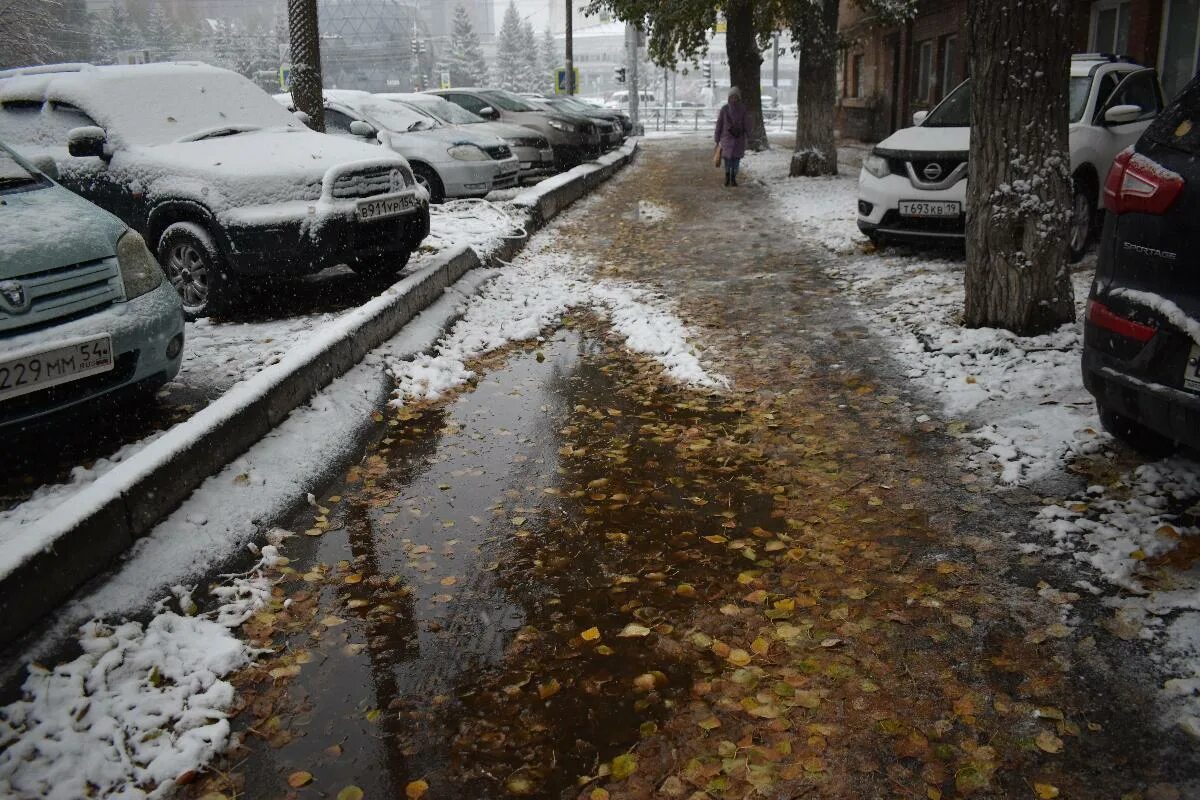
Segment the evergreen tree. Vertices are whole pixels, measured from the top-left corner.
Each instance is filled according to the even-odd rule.
[[[535,33],[531,22],[526,20],[523,25],[521,31],[522,67],[521,74],[522,91],[529,92],[542,92],[546,91],[541,53],[537,43]]]
[[[178,56],[179,44],[178,36],[174,22],[161,6],[156,4],[150,8],[143,26],[143,37],[145,46],[150,52],[153,60],[158,61],[170,60]]]
[[[450,73],[452,86],[472,86],[486,82],[487,74],[487,67],[480,44],[479,38],[464,7],[460,4],[456,7],[447,62]]]
[[[556,42],[548,26],[544,31],[541,47],[541,55],[543,70],[543,81],[552,91],[554,87],[553,75],[557,69],[564,67],[564,54],[559,52]]]
[[[517,92],[524,91],[523,81],[527,74],[526,61],[523,46],[522,24],[515,3],[510,1],[499,35],[494,76],[493,81],[500,88]]]
[[[122,51],[130,50],[136,47],[140,38],[132,19],[124,7],[115,3],[111,8],[108,19],[103,21],[99,27],[103,31],[100,50],[102,63],[114,63]]]

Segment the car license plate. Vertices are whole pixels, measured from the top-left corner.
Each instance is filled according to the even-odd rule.
[[[1200,392],[1200,344],[1193,344],[1191,350],[1189,358],[1184,370],[1184,388],[1189,391],[1194,392]]]
[[[0,361],[0,402],[15,397],[112,370],[114,365],[110,335],[105,335],[61,343],[51,349],[34,352]]]
[[[901,216],[918,217],[958,217],[961,212],[961,203],[956,201],[899,201],[899,212]]]
[[[420,207],[420,202],[415,194],[405,194],[391,195],[359,201],[357,205],[357,216],[362,221],[371,221],[400,216],[411,212]]]

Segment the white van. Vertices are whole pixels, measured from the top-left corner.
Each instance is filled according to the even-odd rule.
[[[605,108],[616,109],[623,109],[629,107],[630,99],[630,94],[628,90],[619,90],[612,93],[609,99],[605,104]],[[657,105],[657,99],[653,93],[646,91],[639,91],[639,105],[652,106]]]

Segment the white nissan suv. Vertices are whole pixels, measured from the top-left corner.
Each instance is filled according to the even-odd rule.
[[[914,113],[914,127],[902,129],[878,144],[864,160],[858,187],[858,226],[878,246],[895,240],[960,241],[964,238],[967,165],[970,131],[970,84],[966,80],[931,111]],[[1070,243],[1072,260],[1080,258],[1094,235],[1104,179],[1115,156],[1137,139],[1164,106],[1156,72],[1120,57],[1103,54],[1081,54],[1072,57],[1069,82],[1069,145],[1073,185]]]

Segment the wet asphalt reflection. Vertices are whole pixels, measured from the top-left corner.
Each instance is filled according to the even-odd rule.
[[[274,641],[297,655],[300,668],[281,699],[266,692],[238,723],[251,729],[249,757],[243,764],[246,797],[284,796],[287,776],[297,769],[313,773],[313,785],[331,794],[355,784],[370,797],[403,797],[406,784],[422,778],[446,796],[481,798],[516,795],[557,797],[654,728],[662,712],[690,683],[691,660],[672,650],[664,637],[641,638],[652,629],[666,632],[686,621],[693,597],[720,594],[723,571],[693,550],[699,527],[721,525],[735,513],[742,525],[770,525],[770,498],[739,491],[732,477],[719,489],[702,475],[681,476],[673,444],[654,434],[664,414],[700,414],[617,388],[635,382],[631,365],[614,365],[594,340],[562,329],[539,349],[519,350],[453,403],[417,413],[404,410],[365,459],[322,499],[328,533],[290,540],[287,552],[297,573],[282,586],[302,606],[315,604],[306,626]],[[293,520],[292,530],[315,532],[312,509]],[[711,486],[713,504],[698,496]],[[639,635],[620,637],[630,624]]]

